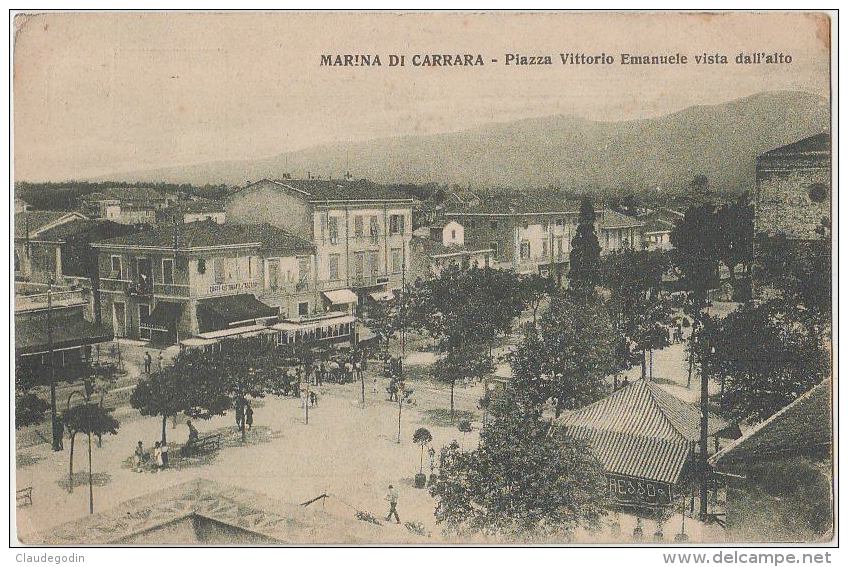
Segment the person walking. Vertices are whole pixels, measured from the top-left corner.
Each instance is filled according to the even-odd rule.
[[[182,451],[181,455],[186,456],[190,454],[193,450],[194,445],[196,444],[199,438],[199,434],[197,429],[193,425],[191,420],[187,420],[186,424],[189,430],[189,434],[188,439]]]
[[[317,405],[317,396],[315,392],[311,391],[309,395],[310,399],[310,405],[313,407]]]
[[[245,417],[245,410],[244,403],[241,399],[237,399],[235,406],[235,418],[237,429],[241,430],[243,426]]]
[[[164,358],[162,353],[160,350],[158,357],[158,368],[159,372],[162,372],[163,368],[163,362]]]
[[[149,352],[145,352],[144,359],[144,372],[149,375],[151,371],[152,363],[152,358]]]
[[[245,421],[247,430],[251,430],[253,423],[253,414],[254,416],[252,404],[248,401],[245,410]]]
[[[401,523],[397,510],[397,506],[399,497],[398,491],[391,485],[389,485],[387,494],[386,499],[389,503],[389,511],[385,519],[386,521],[390,520],[393,515],[397,524]]]

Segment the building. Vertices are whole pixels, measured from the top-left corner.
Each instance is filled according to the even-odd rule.
[[[821,238],[817,230],[824,224],[829,228],[831,216],[831,144],[830,133],[821,133],[769,151],[759,156],[756,161],[755,212],[755,234],[775,235],[782,234],[792,241],[815,240]]]
[[[299,321],[335,308],[331,300],[320,294],[315,282],[315,248],[310,242],[269,224],[233,225],[205,221],[172,226],[159,226],[125,237],[105,240],[92,244],[98,250],[102,322],[114,336],[168,344],[190,337],[212,338],[245,331],[284,319]]]
[[[670,209],[661,209],[652,211],[636,218],[644,223],[643,232],[643,248],[650,251],[657,250],[669,250],[673,248],[671,241],[671,233],[678,221],[684,218],[684,213]]]
[[[530,273],[553,274],[560,284],[567,273],[572,238],[576,232],[579,216],[579,203],[573,203],[527,197],[522,199],[501,196],[487,198],[479,206],[468,209],[458,209],[446,212],[446,217],[463,225],[466,246],[481,249],[493,249],[493,267],[515,270],[519,273]],[[596,213],[596,233],[603,254],[626,248],[641,246],[643,222],[609,209],[598,209]]]
[[[196,198],[196,199],[180,201],[163,209],[157,210],[155,214],[155,223],[161,224],[187,223],[201,221],[212,221],[222,225],[226,219],[223,203],[210,199]]]
[[[469,247],[465,245],[464,232],[463,226],[455,220],[450,220],[439,224],[417,230],[410,243],[411,256],[410,261],[410,280],[438,275],[445,267],[452,264],[465,265],[474,265],[481,267],[489,267],[494,250],[490,248],[483,248]]]
[[[57,227],[79,220],[84,220],[88,217],[80,213],[61,211],[27,211],[15,213],[14,240],[14,268],[15,280],[46,284],[51,282],[60,283],[63,279],[61,243],[51,238],[43,238],[42,235]]]
[[[807,543],[828,541],[832,536],[834,523],[832,382],[825,380],[734,442],[712,456],[710,463],[727,486],[727,514],[726,527],[733,541],[803,542]]]
[[[412,233],[412,211],[414,199],[401,191],[363,181],[306,179],[265,180],[247,186],[229,197],[225,205],[228,222],[241,223],[267,223],[287,230],[313,244],[316,249],[317,284],[323,292],[337,292],[363,301],[373,294],[378,296],[402,287]]]
[[[177,202],[177,197],[151,188],[135,187],[114,187],[101,189],[82,198],[80,204],[82,209],[89,217],[108,220],[122,224],[152,224],[156,222],[156,212],[166,208]]]
[[[586,440],[603,466],[607,477],[609,497],[619,505],[638,508],[653,508],[672,505],[676,499],[687,494],[694,480],[693,474],[700,436],[700,409],[669,394],[657,384],[639,379],[623,387],[604,399],[580,409],[563,413],[557,421],[573,437]],[[709,437],[721,436],[728,425],[721,417],[709,414]]]

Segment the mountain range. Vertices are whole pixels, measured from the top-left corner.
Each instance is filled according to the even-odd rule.
[[[263,178],[281,178],[285,173],[339,178],[349,167],[354,177],[382,183],[441,183],[482,188],[489,187],[520,188],[552,186],[579,191],[602,191],[614,193],[650,190],[675,190],[685,186],[697,175],[706,175],[713,190],[740,191],[753,187],[755,158],[761,153],[830,128],[830,109],[827,99],[798,90],[762,93],[720,104],[695,106],[662,117],[622,121],[595,121],[573,116],[557,115],[488,124],[459,132],[430,135],[414,135],[321,145],[268,158],[214,162],[114,174],[99,179],[180,183],[240,185]]]

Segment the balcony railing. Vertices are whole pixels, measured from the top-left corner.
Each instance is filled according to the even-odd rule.
[[[190,297],[190,286],[186,284],[175,284],[155,283],[154,281],[153,292],[154,295],[162,295],[178,297]]]
[[[88,292],[85,290],[64,290],[62,291],[53,291],[50,295],[50,303],[52,308],[64,307],[68,307],[87,304],[88,300]],[[15,311],[23,311],[39,309],[46,309],[48,305],[48,293],[27,294],[16,294],[15,301]]]

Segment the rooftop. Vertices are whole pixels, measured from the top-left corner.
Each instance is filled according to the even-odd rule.
[[[714,455],[710,462],[719,468],[731,466],[737,464],[751,464],[761,459],[780,454],[805,454],[816,453],[832,444],[832,417],[831,384],[830,380],[825,380],[772,416],[761,423],[748,433]]]
[[[245,187],[242,191],[261,184],[268,184],[299,195],[309,202],[315,203],[329,201],[407,201],[411,203],[414,199],[409,194],[395,187],[380,185],[364,180],[348,181],[350,180],[292,179],[274,180],[264,179]]]
[[[479,248],[475,247],[471,248],[467,246],[446,246],[441,243],[428,238],[418,237],[413,236],[412,245],[420,247],[423,253],[430,257],[446,255],[463,255],[484,252],[492,252],[495,250],[488,248]]]
[[[310,242],[269,224],[219,224],[208,221],[202,221],[174,226],[159,226],[130,235],[99,241],[93,245],[100,248],[114,247],[174,249],[176,235],[177,249],[184,250],[241,245],[256,245],[265,249],[311,252],[315,248]]]
[[[15,214],[15,238],[21,238],[41,236],[43,232],[59,225],[72,221],[86,219],[81,213],[64,211],[23,211]]]
[[[824,132],[800,140],[790,144],[780,147],[774,149],[764,153],[759,157],[770,157],[789,156],[807,154],[829,154],[831,150],[831,136],[829,132]]]

